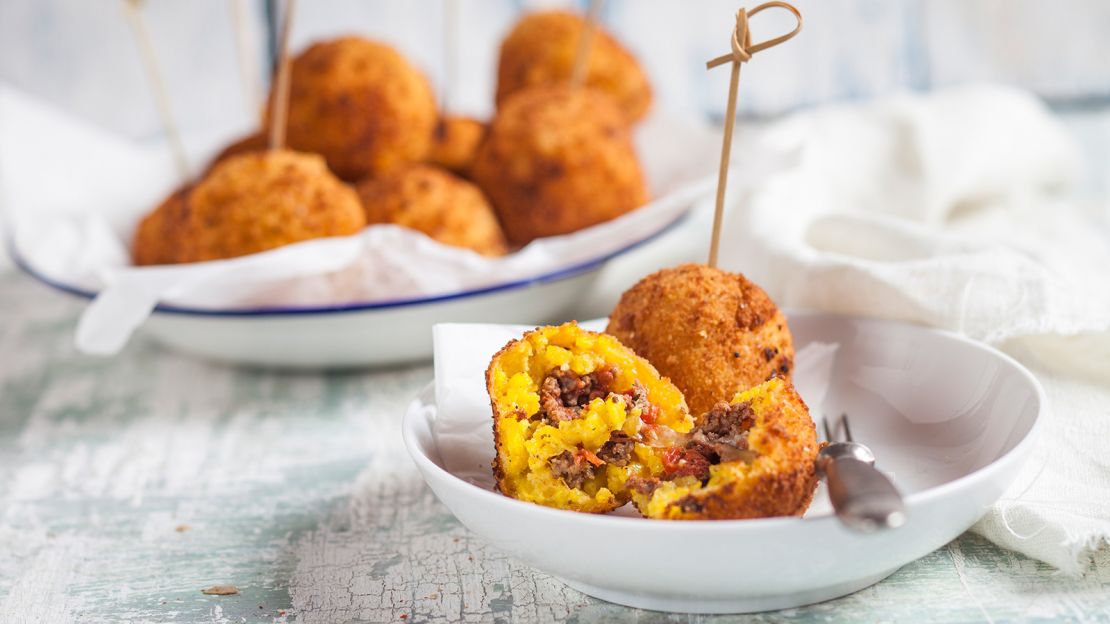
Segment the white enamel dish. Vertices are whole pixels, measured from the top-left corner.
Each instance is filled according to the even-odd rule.
[[[527,271],[517,270],[489,278],[444,280],[444,284],[469,284],[469,289],[435,288],[433,277],[396,291],[370,288],[348,297],[312,297],[329,305],[279,305],[299,298],[249,298],[242,304],[208,304],[203,292],[161,302],[146,321],[144,307],[139,332],[177,350],[209,359],[255,366],[310,369],[380,366],[428,359],[431,355],[431,327],[438,322],[542,323],[609,309],[621,290],[612,289],[614,276],[644,275],[672,260],[671,248],[684,247],[684,216],[699,200],[712,194],[719,132],[660,111],[638,124],[634,138],[639,159],[654,199],[642,208],[649,215],[606,243],[581,244],[565,262],[536,260]],[[34,278],[58,290],[87,299],[97,296],[105,278],[126,265],[126,251],[135,223],[179,181],[164,150],[132,143],[10,93],[0,93],[0,103],[13,122],[6,125],[8,144],[36,146],[3,163],[7,245],[17,265]],[[203,162],[232,136],[221,131],[188,137],[196,162]],[[135,307],[119,308],[121,319],[137,313]],[[122,321],[116,331],[125,335],[135,326]],[[102,342],[90,352],[114,352]],[[747,176],[761,175],[760,166],[749,166]],[[55,183],[58,170],[66,172],[65,184]],[[622,276],[616,287],[628,286],[632,281]],[[281,265],[258,263],[268,269]]]
[[[466,527],[495,546],[587,594],[624,605],[653,610],[704,613],[743,613],[795,607],[840,597],[876,583],[903,566],[946,544],[970,527],[1002,495],[1028,457],[1046,406],[1043,391],[1033,376],[1014,360],[994,349],[947,332],[894,322],[812,313],[796,313],[788,316],[798,350],[813,342],[838,343],[829,388],[821,404],[809,406],[814,417],[848,413],[855,438],[871,447],[906,499],[907,523],[896,530],[867,535],[851,532],[828,513],[828,504],[821,489],[807,517],[741,521],[654,521],[635,517],[628,509],[600,517],[552,509],[510,499],[494,492],[492,475],[454,474],[444,466],[489,465],[493,455],[492,441],[480,451],[437,444],[435,397],[431,387],[410,405],[403,424],[406,447],[432,490]],[[473,419],[489,419],[488,410],[474,409]]]
[[[632,282],[626,276],[647,274],[674,258],[673,249],[685,248],[690,219],[684,216],[639,241],[586,262],[529,278],[440,296],[317,307],[277,307],[213,310],[159,304],[139,332],[173,349],[207,359],[243,365],[290,369],[330,369],[392,365],[431,358],[433,324],[443,322],[541,323],[564,321],[582,313],[583,306],[596,310],[611,307],[617,294]],[[47,276],[25,260],[9,240],[9,250],[16,265],[34,279],[57,290],[85,299],[95,298],[96,292]],[[621,283],[614,291],[614,274]]]

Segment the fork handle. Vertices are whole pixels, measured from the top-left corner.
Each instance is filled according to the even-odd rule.
[[[834,443],[823,449],[818,458],[818,469],[824,476],[827,482],[830,500],[839,519],[850,528],[863,532],[869,532],[901,526],[905,520],[904,504],[901,495],[888,478],[875,467],[869,450],[861,445],[853,443]]]

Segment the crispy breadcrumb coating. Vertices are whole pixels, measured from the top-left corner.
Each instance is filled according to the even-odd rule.
[[[502,43],[498,69],[497,102],[500,107],[515,93],[532,86],[566,84],[570,79],[584,25],[584,19],[579,15],[564,11],[547,11],[528,14],[520,20]],[[629,52],[608,33],[599,28],[593,42],[585,78],[586,85],[604,92],[614,99],[626,120],[632,122],[639,120],[646,114],[652,103],[652,92],[647,76],[633,55]]]
[[[506,102],[493,122],[471,170],[472,177],[493,203],[511,243],[523,245],[537,238],[568,233],[615,218],[644,204],[648,198],[645,183],[633,146],[629,129],[611,100],[599,91],[561,86],[542,86],[519,92]]]
[[[468,248],[487,256],[503,255],[507,249],[505,238],[492,208],[477,186],[432,165],[418,164],[404,167],[364,181],[357,188],[369,224],[391,223],[419,231],[445,244]]]
[[[134,234],[132,244],[132,255],[134,264],[142,266],[171,264],[182,262],[184,239],[184,231],[188,223],[188,197],[190,188],[186,186],[176,190],[158,206],[141,220]]]
[[[348,235],[359,232],[365,225],[365,217],[356,192],[329,172],[321,156],[283,150],[243,153],[216,165],[210,173],[193,187],[187,196],[187,216],[184,226],[172,235],[180,238],[181,253],[177,262],[191,262],[229,258],[255,253],[314,238]]]
[[[466,178],[479,148],[485,136],[487,125],[473,118],[454,116],[445,116],[438,121],[433,134],[433,143],[427,158],[428,162],[437,165]]]
[[[288,146],[296,150],[322,154],[335,174],[347,181],[356,181],[426,157],[432,143],[432,135],[437,118],[435,99],[428,80],[399,53],[389,46],[357,37],[346,37],[313,44],[292,61],[287,132]]]
[[[650,274],[624,293],[611,314],[606,331],[649,361],[681,389],[694,414],[709,411],[716,403],[773,377],[790,377],[794,353],[792,339],[785,317],[763,290],[743,276],[701,265],[687,264]]]

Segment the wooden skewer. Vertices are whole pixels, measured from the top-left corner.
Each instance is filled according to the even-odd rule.
[[[753,54],[784,42],[796,36],[801,30],[803,19],[797,8],[785,2],[776,0],[759,5],[750,11],[742,8],[736,13],[736,25],[732,35],[731,46],[731,53],[713,59],[707,63],[707,70],[728,62],[732,63],[728,98],[727,102],[713,225],[708,262],[708,266],[713,267],[717,266],[731,148],[735,122],[738,85],[741,65],[750,60]],[[764,10],[773,7],[785,8],[796,17],[796,26],[790,33],[756,44],[752,45],[748,22],[750,17]]]
[[[441,88],[440,99],[441,116],[446,115],[452,104],[451,98],[455,93],[458,77],[458,53],[459,15],[459,0],[443,0],[444,14],[443,32],[444,68],[443,84]]]
[[[582,86],[586,79],[590,55],[598,26],[603,0],[590,0],[586,21],[579,39],[574,62],[572,69],[570,81],[571,86],[576,88]]]
[[[281,149],[285,145],[291,66],[291,61],[288,50],[291,27],[295,14],[296,0],[287,0],[285,14],[280,35],[279,48],[279,67],[275,85],[272,91],[272,105],[271,126],[269,130],[269,149]]]
[[[262,96],[261,75],[254,38],[249,30],[246,15],[245,0],[231,0],[231,14],[236,46],[236,55],[243,84],[244,100],[250,118],[257,120],[262,112]]]
[[[123,0],[124,12],[130,24],[139,49],[139,55],[147,74],[148,81],[163,128],[182,183],[187,184],[191,178],[188,160],[182,139],[172,111],[171,102],[161,75],[149,33],[142,15],[143,0]]]

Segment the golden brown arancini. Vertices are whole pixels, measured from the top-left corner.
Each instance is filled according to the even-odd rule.
[[[592,89],[563,86],[540,86],[516,93],[505,103],[492,123],[471,169],[471,177],[491,199],[511,243],[523,245],[537,238],[568,233],[615,218],[640,206],[648,199],[645,183],[633,146],[630,131],[610,98]]]
[[[481,143],[485,136],[487,128],[486,124],[471,118],[455,116],[445,116],[438,121],[434,130],[432,147],[427,157],[428,162],[439,166],[459,175],[466,176],[472,164]]]
[[[527,502],[576,511],[606,513],[631,500],[645,517],[660,519],[741,519],[804,514],[816,487],[815,458],[820,447],[807,408],[788,380],[776,378],[736,395],[731,403],[721,402],[693,422],[678,389],[647,362],[611,336],[583,330],[574,323],[533,329],[495,354],[485,374],[491,403],[496,454],[492,467],[499,492]]]
[[[287,145],[296,150],[322,154],[335,174],[347,181],[357,181],[407,163],[424,159],[429,151],[437,116],[435,99],[428,80],[398,52],[389,46],[357,37],[347,37],[313,44],[292,61],[287,132]]]
[[[496,456],[492,466],[499,491],[508,496],[541,505],[586,512],[604,513],[625,504],[630,498],[628,480],[652,481],[662,477],[662,456],[670,445],[693,425],[680,392],[645,360],[608,335],[583,330],[573,322],[558,326],[540,327],[511,342],[492,358],[485,377],[491,402]]]
[[[652,518],[696,520],[741,519],[802,515],[808,508],[817,484],[815,462],[820,446],[808,409],[788,380],[775,378],[737,395],[731,403],[723,402],[699,417],[684,446],[674,448],[664,459],[664,479],[637,481],[632,500],[645,516]]]
[[[188,197],[191,187],[185,186],[176,190],[141,220],[134,234],[132,242],[132,256],[134,264],[139,266],[171,264],[180,262],[189,237],[187,232],[188,222]]]
[[[355,234],[365,226],[365,216],[357,194],[329,171],[322,157],[285,150],[246,153],[231,157],[215,166],[211,173],[194,186],[188,197],[188,244],[180,261],[189,262],[230,258],[263,251],[308,239]]]
[[[416,164],[396,169],[374,178],[367,179],[356,187],[366,214],[367,224],[391,223],[419,231],[445,244],[468,248],[487,256],[503,255],[507,249],[505,238],[491,206],[476,186],[432,165]]]
[[[496,100],[499,107],[514,93],[531,86],[567,83],[570,78],[584,24],[582,16],[564,11],[547,11],[527,15],[518,22],[501,45]],[[633,122],[642,118],[650,107],[652,99],[651,87],[646,75],[636,59],[609,34],[599,28],[592,44],[585,80],[586,85],[603,91],[613,97],[627,122]]]
[[[763,290],[743,276],[701,265],[686,264],[649,275],[625,292],[611,314],[606,331],[649,361],[680,388],[694,413],[705,413],[718,402],[773,377],[790,377],[794,353],[792,339],[785,317]]]

